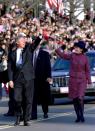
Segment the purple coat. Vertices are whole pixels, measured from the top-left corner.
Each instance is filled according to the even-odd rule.
[[[91,84],[90,68],[89,65],[88,59],[86,55],[84,54],[79,54],[73,53],[69,54],[69,53],[62,52],[60,48],[59,47],[56,51],[57,54],[62,58],[67,59],[65,60],[70,60],[71,65],[70,66],[70,72],[69,87],[69,97],[73,99],[79,97],[77,98],[81,98],[84,97],[86,88],[87,88],[87,84]]]

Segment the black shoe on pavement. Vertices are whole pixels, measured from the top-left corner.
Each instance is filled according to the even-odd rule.
[[[83,118],[80,120],[83,124],[85,121],[85,119]]]
[[[24,126],[30,126],[30,123],[28,121],[24,121]]]
[[[45,119],[48,118],[48,114],[44,114],[44,117]]]
[[[76,119],[75,121],[76,123],[80,122],[80,119]]]

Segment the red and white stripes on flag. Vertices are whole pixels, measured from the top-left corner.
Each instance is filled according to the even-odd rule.
[[[46,0],[46,8],[50,9],[53,10],[51,9],[56,9],[60,15],[61,12],[62,14],[63,12],[63,4],[62,0]]]

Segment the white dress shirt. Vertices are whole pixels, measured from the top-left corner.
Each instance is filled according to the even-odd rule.
[[[17,66],[22,64],[22,51],[23,49],[22,48],[18,48],[16,52],[16,64]]]

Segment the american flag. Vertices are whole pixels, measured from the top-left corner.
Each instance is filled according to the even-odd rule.
[[[63,13],[63,6],[64,8],[62,0],[46,0],[46,8],[50,9],[53,10],[51,9],[56,9],[57,10],[59,14]]]

